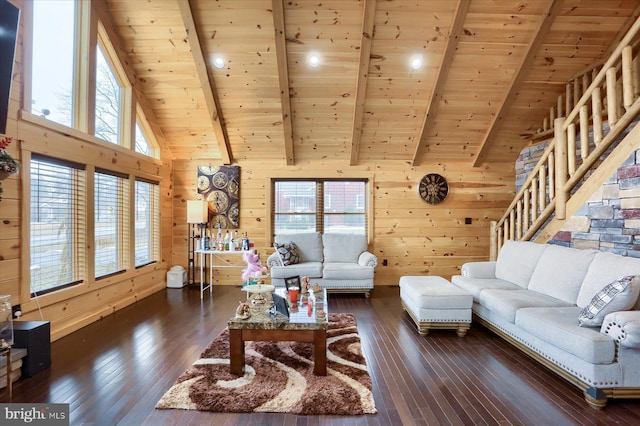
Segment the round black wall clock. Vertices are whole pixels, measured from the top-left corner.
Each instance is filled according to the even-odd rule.
[[[449,188],[448,184],[445,178],[441,175],[431,173],[433,174],[427,174],[421,178],[418,189],[420,197],[426,202],[434,205],[440,203],[448,196]]]

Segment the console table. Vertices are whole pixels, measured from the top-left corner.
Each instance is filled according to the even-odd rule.
[[[243,254],[249,252],[245,250],[231,251],[207,250],[196,250],[195,253],[199,255],[200,271],[200,287],[201,299],[203,298],[203,294],[207,289],[211,290],[213,282],[213,268],[242,268],[247,266],[243,259]],[[205,286],[204,277],[205,256],[209,256],[208,268],[209,266],[209,281]],[[238,260],[230,261],[222,256],[229,256],[227,255],[237,256]],[[248,250],[251,252],[255,252],[255,250]]]

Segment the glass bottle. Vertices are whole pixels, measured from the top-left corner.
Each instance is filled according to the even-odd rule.
[[[216,247],[215,245],[216,250],[221,251],[223,250],[223,240],[221,228],[221,224],[219,222],[218,224],[218,228],[216,240]]]

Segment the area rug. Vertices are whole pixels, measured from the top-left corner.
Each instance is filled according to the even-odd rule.
[[[241,378],[229,373],[229,332],[226,328],[204,351],[192,367],[182,374],[156,405],[157,409],[176,409],[247,413],[254,412],[273,412],[306,415],[359,415],[376,413],[372,392],[372,384],[363,354],[354,316],[348,313],[330,314],[327,335],[327,376],[314,376],[313,371],[313,345],[307,342],[247,342],[245,349],[245,374]]]

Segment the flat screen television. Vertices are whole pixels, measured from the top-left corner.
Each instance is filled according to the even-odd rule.
[[[19,19],[19,9],[6,0],[0,0],[0,134],[5,134],[7,122],[13,70],[15,52],[16,48]]]

